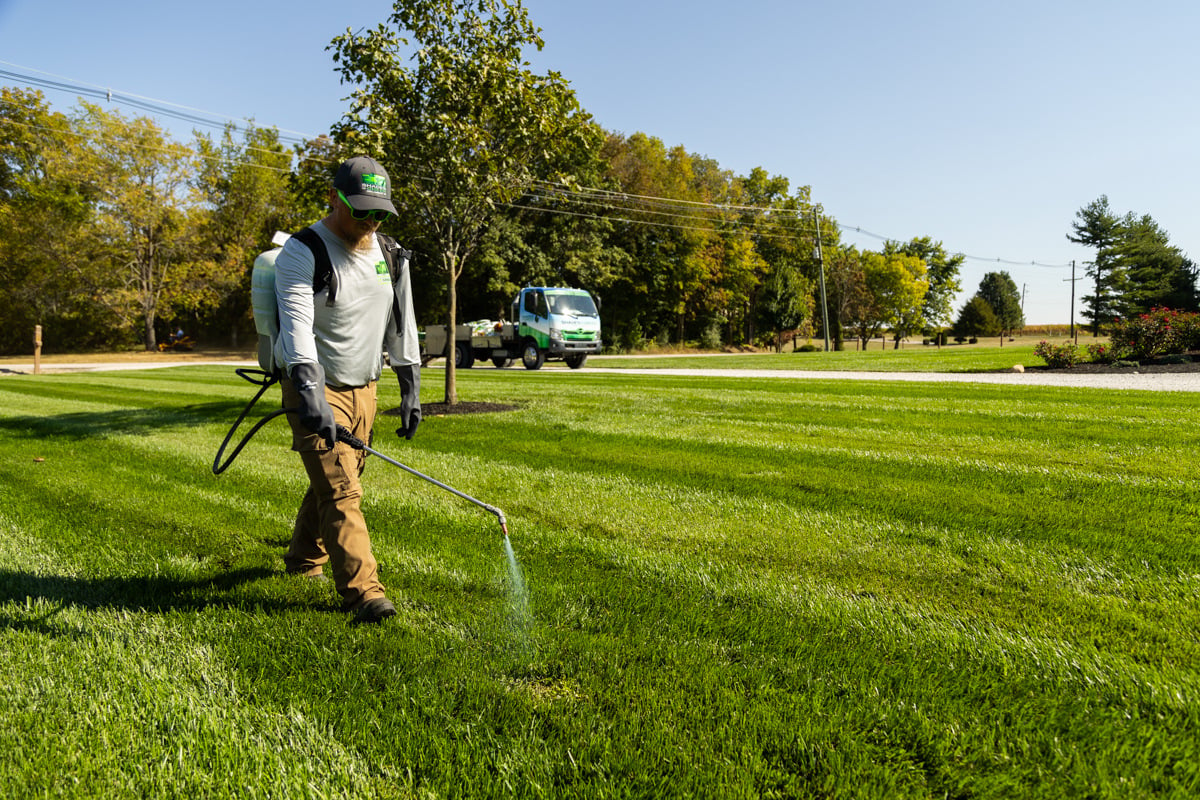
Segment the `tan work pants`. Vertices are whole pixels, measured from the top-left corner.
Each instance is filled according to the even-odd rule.
[[[287,571],[292,574],[318,575],[327,561],[331,564],[335,586],[343,601],[343,610],[351,610],[370,600],[384,596],[384,588],[378,578],[378,566],[372,552],[368,530],[360,508],[362,490],[360,479],[367,454],[339,441],[331,450],[320,437],[303,426],[297,414],[287,414],[293,433],[293,447],[301,456],[310,484],[298,511],[289,548],[284,559]],[[325,392],[336,422],[364,442],[369,441],[376,412],[376,383],[361,387],[338,388],[327,386]],[[281,381],[285,408],[297,408],[299,397],[292,382],[286,378]]]

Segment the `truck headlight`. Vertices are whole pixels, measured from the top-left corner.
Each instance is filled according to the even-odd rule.
[[[556,340],[562,340],[563,337],[561,329],[554,327],[549,327],[549,338]]]

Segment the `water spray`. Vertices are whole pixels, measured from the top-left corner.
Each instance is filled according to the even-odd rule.
[[[369,447],[366,443],[352,434],[343,426],[338,425],[337,430],[338,441],[344,442],[354,449],[362,450],[406,471],[453,494],[478,506],[488,512],[494,514],[497,518],[505,540],[508,541],[508,532],[506,518],[503,512],[499,509],[418,471]]]

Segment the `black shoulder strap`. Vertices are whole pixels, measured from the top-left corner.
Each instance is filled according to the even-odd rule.
[[[409,257],[410,253],[400,245],[397,241],[387,234],[376,234],[376,239],[379,243],[379,247],[383,252],[383,259],[388,265],[388,271],[391,276],[391,282],[394,286],[400,277],[400,269],[396,269],[400,264],[400,259]]]
[[[315,229],[310,225],[292,236],[307,246],[313,254],[314,260],[313,290],[315,294],[328,287],[326,306],[333,306],[337,291],[337,279],[333,269],[326,245]]]
[[[389,270],[391,280],[394,288],[401,275],[404,263],[411,259],[412,251],[402,248],[394,238],[384,234],[377,233],[376,237],[379,243]],[[393,291],[393,306],[395,323],[400,325],[401,313],[399,306],[399,299]]]

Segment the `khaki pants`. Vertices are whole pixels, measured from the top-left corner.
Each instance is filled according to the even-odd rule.
[[[339,441],[331,450],[320,437],[303,426],[296,414],[287,414],[293,433],[293,449],[299,453],[309,479],[309,486],[298,511],[289,548],[284,559],[287,571],[292,574],[321,575],[324,563],[330,562],[336,589],[343,600],[343,610],[351,610],[384,594],[365,521],[360,508],[362,493],[360,479],[367,454]],[[325,393],[336,422],[362,441],[369,441],[376,412],[376,383],[361,387],[337,388],[326,386]],[[292,382],[286,378],[281,381],[285,408],[297,408],[299,397]]]

